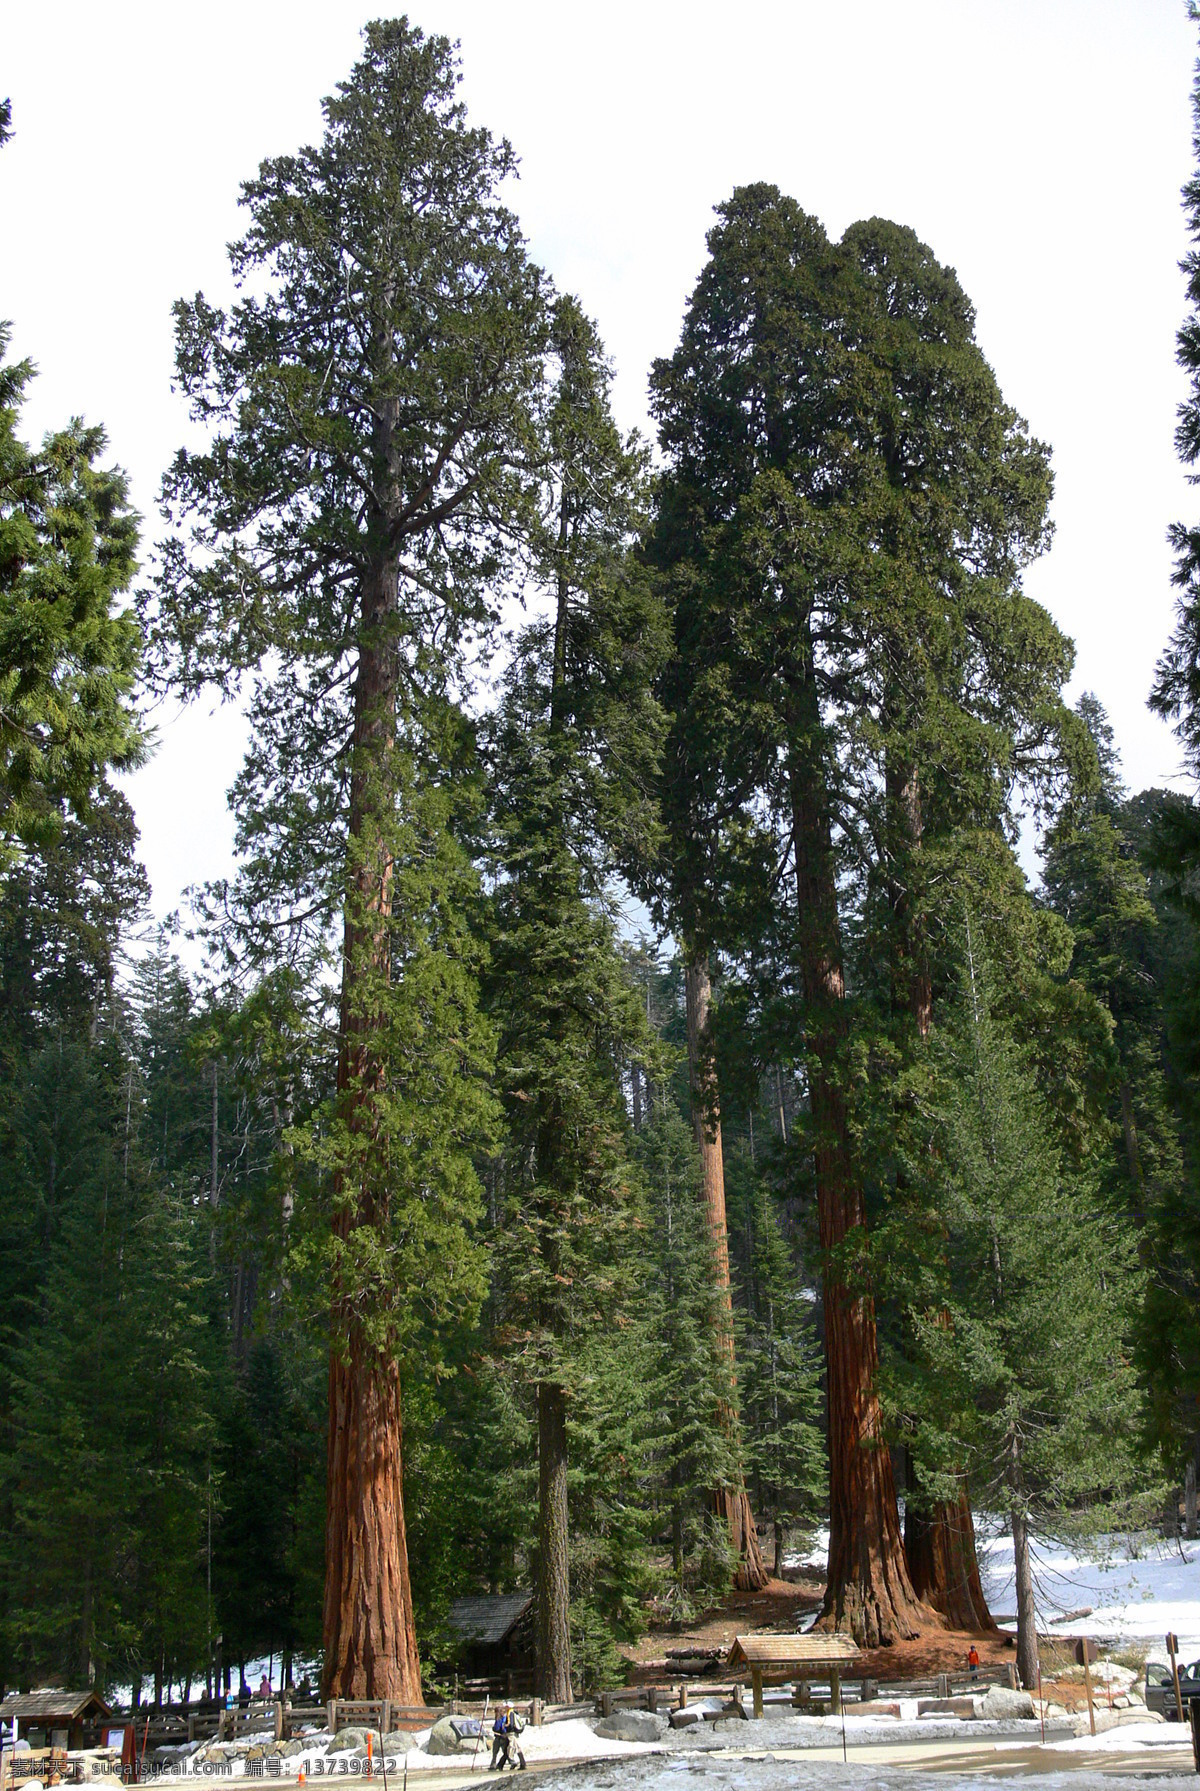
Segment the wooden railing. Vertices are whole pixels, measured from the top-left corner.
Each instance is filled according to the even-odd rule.
[[[459,1692],[482,1690],[482,1698],[459,1697],[441,1705],[405,1706],[386,1699],[332,1700],[324,1704],[251,1699],[247,1704],[219,1710],[211,1708],[149,1717],[149,1730],[136,1718],[139,1750],[207,1738],[230,1742],[254,1733],[279,1741],[292,1738],[301,1727],[322,1726],[334,1734],[348,1726],[368,1727],[384,1735],[413,1732],[429,1727],[443,1715],[484,1715],[496,1707],[490,1681],[461,1681]],[[981,1667],[975,1676],[965,1671],[904,1680],[842,1679],[836,1688],[827,1675],[802,1682],[764,1671],[756,1703],[800,1709],[901,1698],[949,1698],[986,1690],[989,1685],[1016,1686],[1015,1665],[1000,1667]],[[663,1713],[706,1698],[741,1704],[747,1688],[743,1681],[689,1679],[675,1684],[612,1688],[571,1706],[546,1705],[538,1698],[522,1700],[527,1720],[535,1726],[593,1711],[605,1717],[618,1710],[639,1709]]]

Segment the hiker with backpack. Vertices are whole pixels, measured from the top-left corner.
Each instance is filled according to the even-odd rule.
[[[497,1709],[493,1727],[493,1748],[489,1770],[502,1770],[506,1764],[514,1770],[526,1768],[526,1760],[517,1740],[524,1727],[524,1722],[518,1715],[513,1705],[509,1703]],[[515,1748],[517,1759],[512,1759],[512,1752]]]

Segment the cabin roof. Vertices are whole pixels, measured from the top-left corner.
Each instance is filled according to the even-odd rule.
[[[104,1702],[93,1689],[80,1691],[44,1690],[26,1694],[10,1693],[0,1701],[0,1720],[10,1721],[14,1718],[25,1721],[58,1719],[67,1722],[79,1720],[84,1714],[93,1712],[106,1717],[111,1714],[111,1707]]]
[[[743,1664],[764,1667],[803,1667],[836,1666],[859,1658],[860,1651],[851,1636],[840,1632],[808,1634],[760,1632],[756,1634],[735,1637],[727,1658],[728,1666]]]
[[[532,1605],[532,1594],[526,1590],[508,1594],[465,1597],[454,1601],[449,1608],[448,1621],[462,1641],[473,1644],[496,1645],[504,1641]]]

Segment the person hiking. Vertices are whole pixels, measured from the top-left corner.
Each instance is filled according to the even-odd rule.
[[[507,1704],[497,1710],[493,1726],[493,1748],[489,1770],[502,1770],[506,1764],[514,1770],[526,1768],[526,1760],[517,1740],[524,1725],[511,1704]],[[515,1748],[517,1758],[514,1762],[511,1750]]]
[[[971,1679],[978,1678],[980,1663],[980,1656],[977,1648],[973,1641],[969,1648],[967,1656],[967,1662]]]

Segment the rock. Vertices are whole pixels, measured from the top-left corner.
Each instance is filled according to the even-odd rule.
[[[658,1740],[663,1732],[659,1718],[654,1713],[639,1711],[617,1711],[593,1725],[594,1733],[601,1738],[637,1742],[653,1742]]]
[[[360,1747],[365,1748],[365,1729],[351,1727],[345,1727],[338,1730],[325,1750],[328,1755],[336,1752],[351,1751]]]
[[[1097,1735],[1106,1732],[1125,1724],[1146,1720],[1140,1713],[1136,1715],[1111,1709],[1106,1705],[1095,1708],[1095,1727]],[[1075,1719],[1076,1733],[1083,1735],[1090,1734],[1091,1730],[1090,1720],[1085,1712]]]
[[[1034,1719],[1033,1697],[1027,1691],[1014,1691],[1005,1687],[991,1686],[980,1701],[980,1716],[986,1720]]]
[[[477,1749],[482,1754],[485,1748],[490,1746],[489,1738],[475,1735],[461,1735],[456,1725],[458,1719],[446,1716],[439,1719],[432,1727],[425,1749],[430,1755],[474,1755]]]
[[[284,1757],[292,1757],[305,1751],[304,1743],[298,1740],[290,1740],[282,1743],[279,1748],[280,1755]]]
[[[966,1720],[972,1720],[976,1716],[975,1700],[970,1694],[947,1698],[919,1699],[917,1705],[917,1717],[933,1715],[947,1715]],[[877,1707],[869,1704],[863,1704],[853,1708],[855,1715],[873,1710]],[[900,1714],[898,1705],[894,1706],[896,1716]]]
[[[900,1702],[874,1699],[864,1701],[851,1707],[855,1716],[900,1718],[901,1713]],[[918,1715],[925,1714],[926,1706],[924,1700],[918,1707]]]
[[[265,1756],[265,1748],[260,1745],[254,1745],[249,1747],[246,1751],[245,1757],[247,1761],[261,1759]]]
[[[672,1729],[681,1729],[701,1723],[703,1719],[703,1713],[698,1707],[691,1706],[681,1709],[672,1709],[668,1715],[668,1721]]]

